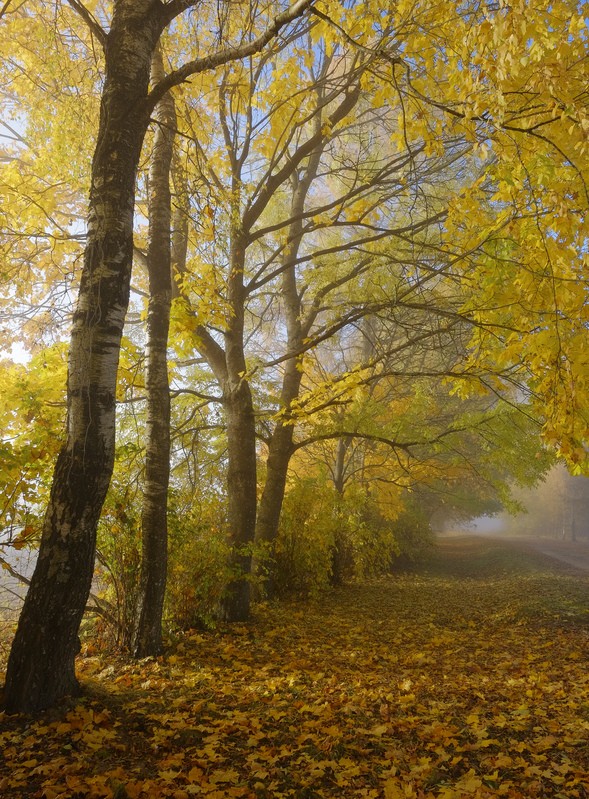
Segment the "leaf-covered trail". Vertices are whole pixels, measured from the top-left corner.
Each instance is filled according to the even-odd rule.
[[[87,694],[81,702],[34,721],[0,716],[0,744],[4,759],[0,774],[0,797],[139,797],[244,797],[248,799],[343,797],[406,798],[461,797],[589,797],[589,579],[558,570],[540,557],[526,556],[500,543],[474,539],[447,539],[424,568],[372,584],[345,588],[316,603],[292,604],[260,609],[254,622],[218,632],[188,634],[160,660],[132,663],[85,655],[78,667]]]

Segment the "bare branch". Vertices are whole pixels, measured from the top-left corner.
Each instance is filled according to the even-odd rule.
[[[243,227],[245,231],[249,230],[253,224],[260,216],[275,192],[294,172],[301,162],[310,155],[320,143],[325,134],[320,130],[302,144],[282,168],[267,180],[256,201],[251,205],[243,216]],[[340,104],[326,120],[326,125],[331,131],[354,107],[362,94],[359,83],[345,93]]]
[[[423,443],[415,441],[402,442],[382,436],[356,431],[344,431],[340,430],[316,435],[301,441],[292,443],[295,450],[303,448],[317,442],[322,441],[333,440],[341,438],[355,438],[382,443],[395,450],[400,449],[405,451],[409,454],[410,447]]]
[[[8,9],[12,1],[13,0],[6,0],[1,10],[0,11],[0,20],[4,16]]]
[[[170,395],[173,399],[183,395],[187,395],[194,396],[198,398],[206,401],[206,403],[212,402],[213,403],[222,403],[223,399],[219,396],[205,394],[205,393],[197,391],[193,389],[183,388],[179,388],[181,389],[176,389],[170,392]]]
[[[225,387],[228,377],[225,353],[222,347],[213,337],[210,333],[202,324],[196,328],[195,332],[198,339],[197,348],[206,360],[213,371],[220,385]]]
[[[72,8],[84,21],[92,33],[98,40],[103,48],[105,48],[107,40],[107,34],[89,10],[78,0],[68,0],[69,4]]]
[[[280,31],[287,24],[302,16],[311,4],[313,0],[298,0],[291,7],[281,14],[277,15],[265,31],[255,39],[242,45],[225,48],[205,57],[193,60],[170,73],[153,87],[146,100],[147,109],[153,109],[166,92],[173,87],[187,80],[190,76],[214,69],[232,61],[240,60],[260,52]],[[167,4],[167,8],[171,9],[178,6],[182,11],[195,3],[179,1]]]
[[[0,556],[0,564],[2,569],[7,571],[10,575],[23,584],[29,586],[30,584],[30,580],[22,574],[13,568],[7,560]]]

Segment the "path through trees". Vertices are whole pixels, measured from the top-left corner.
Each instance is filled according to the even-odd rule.
[[[252,623],[225,628],[216,634],[188,633],[162,659],[108,664],[87,648],[79,663],[85,698],[35,722],[5,716],[0,741],[6,758],[0,774],[0,790],[13,797],[73,795],[147,797],[355,797],[401,799],[409,788],[419,797],[583,797],[589,791],[586,706],[589,700],[589,679],[585,662],[588,579],[551,565],[540,556],[527,555],[509,545],[480,538],[443,539],[430,559],[411,573],[335,591],[320,602],[261,608]]]

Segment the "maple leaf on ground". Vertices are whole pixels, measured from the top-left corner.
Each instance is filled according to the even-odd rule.
[[[368,584],[350,586],[313,602],[259,607],[255,621],[237,631],[228,627],[211,634],[187,634],[167,656],[138,663],[96,655],[79,659],[79,672],[86,694],[80,703],[49,712],[40,719],[0,716],[0,742],[5,760],[0,768],[0,796],[45,798],[80,795],[92,799],[142,799],[197,796],[254,799],[340,797],[344,799],[529,799],[582,799],[589,794],[588,720],[589,678],[585,665],[588,578],[555,567],[550,561],[497,542],[459,538],[443,540],[429,560],[412,571]]]

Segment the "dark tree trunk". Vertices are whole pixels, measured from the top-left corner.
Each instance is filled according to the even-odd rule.
[[[279,422],[276,426],[270,439],[266,467],[266,477],[259,505],[256,540],[260,543],[272,545],[276,538],[281,514],[290,459],[293,453],[293,437],[294,429],[292,425],[285,425]]]
[[[278,533],[290,460],[294,451],[293,440],[295,427],[291,424],[285,424],[279,420],[276,424],[269,443],[266,467],[266,476],[260,500],[256,528],[256,543],[261,545],[261,560],[256,563],[255,567],[261,580],[264,596],[271,598],[275,593],[274,549]],[[298,368],[298,359],[292,359],[286,363],[282,392],[281,403],[282,408],[288,408],[299,393],[302,375]]]
[[[97,142],[92,168],[87,241],[77,307],[74,315],[69,358],[67,438],[57,460],[38,559],[10,653],[5,684],[5,708],[10,712],[35,712],[78,690],[73,661],[79,649],[78,632],[92,581],[97,525],[113,468],[115,435],[115,388],[121,336],[128,303],[133,241],[133,217],[136,169],[149,116],[144,101],[147,94],[152,53],[161,28],[151,0],[116,3],[111,28],[106,40],[106,72]]]
[[[162,621],[167,575],[168,539],[167,518],[170,465],[170,401],[167,356],[172,291],[171,268],[171,206],[170,175],[176,119],[173,97],[168,92],[158,104],[155,115],[156,123],[149,180],[149,223],[147,261],[149,281],[149,299],[147,323],[146,391],[147,397],[145,482],[143,492],[142,523],[142,558],[136,622],[132,649],[136,658],[160,654],[162,647]],[[164,76],[162,58],[158,47],[153,60],[153,79],[159,82]]]
[[[270,440],[268,450],[266,478],[260,501],[256,534],[256,540],[264,546],[264,593],[270,597],[275,592],[275,581],[273,573],[273,556],[284,499],[288,470],[293,451],[294,426],[286,418],[285,422],[278,420]],[[296,351],[302,348],[304,339],[308,335],[316,315],[316,309],[312,307],[302,321],[301,295],[297,283],[295,263],[303,237],[302,221],[306,198],[311,185],[316,176],[323,148],[319,144],[310,157],[301,180],[296,172],[292,175],[293,191],[291,203],[291,217],[294,221],[290,224],[289,235],[290,244],[285,251],[281,295],[284,305],[289,350]],[[295,356],[286,361],[280,400],[281,409],[287,413],[299,394],[302,380],[301,359]],[[322,118],[319,112],[314,121],[315,133],[320,132]]]
[[[245,248],[239,230],[235,229],[232,234],[231,270],[228,295],[232,310],[224,335],[225,348],[215,340],[204,326],[198,328],[199,348],[213,371],[223,392],[223,403],[226,419],[227,447],[227,517],[228,539],[231,549],[229,564],[231,574],[220,609],[220,617],[227,622],[248,620],[250,612],[252,557],[252,547],[255,539],[257,498],[257,468],[255,416],[251,391],[247,377],[244,344],[244,296],[243,275]]]
[[[244,313],[245,297],[244,278],[246,239],[237,222],[231,232],[231,272],[228,284],[228,296],[233,313],[225,333],[225,346],[226,378],[223,394],[227,423],[228,457],[227,485],[228,499],[228,522],[232,550],[230,565],[233,576],[227,587],[222,606],[222,616],[227,621],[246,621],[250,614],[252,554],[251,550],[255,536],[257,500],[257,468],[255,418],[252,395],[248,380],[244,346]],[[234,195],[237,211],[239,208],[239,175],[234,175]]]
[[[222,616],[227,621],[246,621],[250,612],[250,578],[252,558],[251,547],[254,539],[256,516],[256,447],[254,414],[251,393],[247,381],[243,380],[231,390],[226,391],[224,404],[227,422],[228,456],[227,484],[228,490],[228,521],[232,551],[230,565],[233,572],[233,578],[227,587],[222,606]]]
[[[331,556],[331,576],[330,581],[333,586],[338,586],[343,584],[346,571],[350,559],[345,534],[339,522],[341,515],[340,507],[336,506],[337,521],[335,530]],[[334,486],[338,501],[342,501],[345,488],[346,455],[351,443],[351,438],[340,438],[337,443],[336,454],[336,459],[334,467]]]
[[[301,303],[296,284],[295,263],[303,232],[302,216],[306,195],[318,167],[322,144],[329,138],[322,130],[320,113],[315,117],[313,134],[297,151],[289,164],[276,172],[267,182],[255,201],[242,213],[241,202],[242,180],[241,171],[249,146],[247,139],[238,146],[227,123],[227,109],[222,110],[220,120],[229,158],[232,165],[232,220],[228,298],[232,313],[225,334],[224,364],[218,367],[219,353],[210,336],[204,336],[203,352],[223,385],[224,400],[227,418],[228,454],[228,521],[233,552],[231,565],[236,575],[228,587],[222,613],[227,621],[245,620],[249,615],[252,562],[251,547],[256,537],[256,471],[255,418],[247,374],[244,345],[244,310],[247,294],[244,279],[246,252],[252,227],[264,210],[273,193],[288,179],[293,180],[292,223],[289,230],[290,245],[285,250],[282,295],[286,310],[289,345],[298,348],[304,335],[300,320]],[[264,508],[264,540],[271,541],[275,539],[283,499],[287,468],[291,453],[282,447],[274,462],[275,467]],[[330,118],[330,127],[345,116],[357,102],[360,90],[356,89],[345,96]],[[298,375],[296,385],[285,389],[282,405],[285,409],[298,394],[301,379]],[[308,158],[305,175],[299,180],[296,166]],[[297,372],[298,358],[294,357],[289,367],[291,375]],[[318,310],[314,308],[307,319],[309,327]],[[281,444],[292,439],[292,433],[284,433]]]

